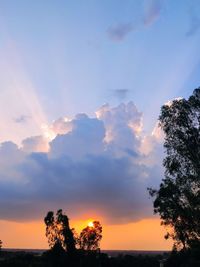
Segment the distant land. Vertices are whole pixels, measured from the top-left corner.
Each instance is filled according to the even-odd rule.
[[[156,251],[140,250],[101,250],[102,253],[105,253],[112,257],[116,257],[120,255],[162,255],[166,253],[170,253],[170,251],[164,251],[160,250]],[[46,249],[23,249],[9,248],[5,248],[1,250],[3,251],[12,252],[23,252],[37,254],[41,254],[48,250]]]

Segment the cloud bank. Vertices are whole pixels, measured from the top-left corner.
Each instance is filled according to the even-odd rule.
[[[0,147],[0,219],[17,220],[23,220],[42,219],[48,210],[63,208],[71,216],[78,218],[87,215],[101,216],[109,223],[125,223],[142,219],[152,215],[152,204],[147,192],[146,187],[157,185],[162,177],[162,171],[160,159],[162,158],[161,143],[161,136],[158,129],[155,129],[153,134],[145,137],[143,133],[142,115],[133,103],[129,102],[113,108],[108,105],[102,106],[96,113],[95,117],[91,118],[84,114],[78,114],[73,119],[61,118],[57,120],[46,129],[55,137],[51,140],[42,136],[30,137],[24,140],[20,148],[12,142],[3,142]]]

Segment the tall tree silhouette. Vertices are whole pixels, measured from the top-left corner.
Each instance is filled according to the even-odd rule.
[[[74,253],[76,249],[75,246],[75,240],[73,235],[73,231],[74,230],[70,229],[69,222],[67,215],[63,214],[61,209],[57,211],[56,216],[54,216],[54,212],[50,211],[48,212],[46,218],[45,216],[44,221],[46,225],[46,235],[48,239],[49,246],[52,248],[55,246],[61,246],[70,254]]]
[[[87,250],[98,250],[99,248],[100,242],[102,238],[102,227],[99,221],[94,221],[92,224],[92,226],[88,226],[81,231],[79,238],[78,243],[80,247],[80,249]]]
[[[175,242],[175,246],[181,246],[184,248],[190,247],[192,243],[200,241],[200,88],[194,90],[193,94],[188,100],[184,99],[175,100],[161,108],[160,125],[164,132],[165,136],[165,140],[164,145],[166,156],[164,160],[165,176],[158,190],[154,189],[150,189],[151,196],[154,197],[154,209],[155,213],[159,213],[162,221],[161,223],[168,228],[172,230],[167,230],[166,238],[172,237]]]

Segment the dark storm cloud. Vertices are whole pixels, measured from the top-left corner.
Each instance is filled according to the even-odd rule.
[[[146,164],[140,149],[140,141],[136,135],[141,124],[141,114],[137,110],[132,102],[111,109],[107,104],[97,111],[97,118],[90,118],[84,114],[79,114],[71,122],[71,130],[67,133],[58,136],[49,144],[50,148],[49,152],[30,152],[30,147],[34,151],[41,143],[41,139],[37,137],[26,140],[26,146],[28,142],[28,149],[19,148],[11,142],[1,143],[0,152],[0,219],[19,220],[42,219],[48,210],[62,208],[73,217],[80,217],[86,214],[96,214],[104,217],[107,222],[114,223],[124,223],[138,220],[150,216],[152,212],[151,202],[148,197],[147,187],[158,183],[160,170],[157,166]],[[66,122],[59,120],[61,124]]]
[[[135,221],[151,214],[151,204],[148,199],[146,187],[150,184],[141,182],[143,172],[147,171],[145,167],[133,164],[127,158],[113,159],[109,155],[93,156],[88,156],[83,161],[75,162],[64,157],[60,157],[56,159],[48,159],[46,155],[36,154],[32,154],[28,160],[19,167],[23,176],[28,177],[27,183],[1,183],[0,209],[1,213],[1,218],[8,219],[13,219],[30,218],[28,219],[42,218],[45,210],[62,207],[69,211],[74,216],[88,213],[88,211],[96,212],[104,216],[110,222]]]

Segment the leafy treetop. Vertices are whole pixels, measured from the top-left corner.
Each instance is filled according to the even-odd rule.
[[[161,223],[169,229],[165,237],[167,238],[171,237],[175,241],[174,245],[177,247],[191,247],[192,243],[200,240],[200,88],[196,88],[188,100],[182,99],[174,100],[169,104],[162,106],[161,113],[159,118],[160,126],[164,132],[165,136],[164,146],[166,155],[163,163],[165,168],[165,176],[160,185],[160,189],[149,189],[151,197],[154,197],[154,212],[159,213],[162,221]]]

